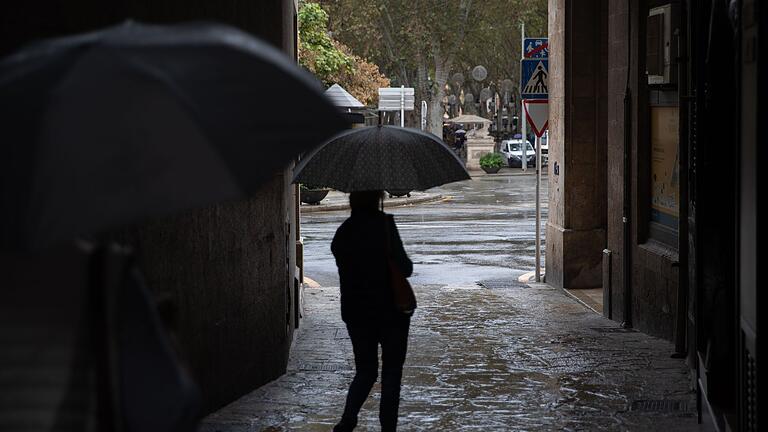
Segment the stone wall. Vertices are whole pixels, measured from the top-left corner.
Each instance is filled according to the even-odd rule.
[[[650,149],[649,90],[643,70],[645,29],[646,2],[631,2],[632,26],[628,35],[628,2],[549,0],[550,73],[549,78],[550,104],[549,219],[547,229],[547,283],[568,289],[603,286],[602,273],[606,273],[604,313],[619,322],[627,321],[640,330],[669,339],[673,336],[678,280],[676,246],[653,240],[649,235],[650,195]],[[630,249],[624,250],[624,175],[630,176],[629,201]],[[629,148],[630,170],[625,174],[625,127],[631,127]],[[625,124],[624,97],[629,83],[631,99],[629,125]],[[628,254],[632,270],[629,292],[625,285],[624,264]],[[611,260],[602,264],[601,253],[604,248],[611,250]],[[627,57],[630,44],[631,60]]]
[[[642,331],[670,340],[673,336],[679,274],[676,266],[678,259],[677,248],[649,238],[650,186],[650,148],[649,89],[644,71],[644,55],[637,55],[645,52],[645,19],[647,8],[646,2],[632,2],[630,11],[626,2],[610,2],[608,12],[608,91],[607,182],[607,247],[611,252],[610,294],[605,296],[611,301],[605,307],[611,318],[620,322],[628,322]],[[630,108],[630,194],[628,198],[630,207],[629,224],[631,239],[629,252],[624,247],[624,166],[625,114],[624,101],[627,84],[629,84]],[[626,309],[627,293],[624,277],[624,261],[628,257],[632,268],[630,292],[631,303],[629,316]],[[627,50],[629,46],[632,66],[628,67]],[[627,13],[631,13],[631,30],[628,26]]]
[[[606,70],[605,25],[603,10],[608,6],[606,1],[549,0],[549,104],[550,108],[549,137],[549,217],[547,227],[547,282],[555,286],[567,288],[587,288],[602,286],[602,253],[605,243],[606,200],[605,191]]]
[[[127,242],[135,246],[149,287],[158,294],[168,295],[177,308],[177,336],[184,358],[203,391],[207,409],[212,409],[223,405],[284,373],[292,334],[291,311],[291,284],[288,271],[287,236],[284,207],[283,176],[279,174],[251,200],[222,204],[162,220],[154,221],[126,231]]]
[[[611,259],[609,285],[603,287],[606,291],[604,307],[604,315],[621,322],[624,318],[624,304],[625,300],[623,286],[624,269],[623,226],[624,185],[625,177],[623,157],[624,157],[624,101],[628,70],[627,57],[628,41],[627,2],[613,2],[609,4],[608,19],[609,23],[608,48],[608,88],[607,92],[609,110],[607,118],[608,123],[607,140],[607,176],[610,180],[607,184],[607,195],[610,201],[607,210],[607,247],[611,252]]]
[[[471,171],[474,170],[481,170],[480,159],[485,155],[494,152],[495,144],[493,140],[490,136],[476,136],[468,138],[465,144],[467,155],[466,168]]]

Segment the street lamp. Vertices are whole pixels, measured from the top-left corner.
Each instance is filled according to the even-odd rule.
[[[493,105],[494,117],[494,121],[489,129],[489,133],[494,139],[498,149],[502,140],[510,138],[513,134],[518,122],[518,117],[513,114],[515,106],[514,103],[515,98],[513,82],[509,79],[505,79],[500,82],[498,88],[499,92],[494,92],[494,101]]]

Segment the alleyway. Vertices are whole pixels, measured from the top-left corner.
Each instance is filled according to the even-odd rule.
[[[395,210],[405,244],[416,265],[415,284],[420,306],[413,319],[409,351],[404,372],[400,424],[402,430],[433,431],[481,430],[696,430],[694,395],[687,391],[689,378],[682,361],[671,359],[672,346],[664,341],[623,329],[580,305],[562,292],[537,283],[531,286],[517,282],[517,276],[533,267],[533,233],[532,176],[486,177],[439,189],[453,201]],[[328,431],[338,419],[353,372],[351,346],[338,313],[338,292],[333,261],[328,252],[329,238],[346,214],[339,212],[306,216],[303,227],[307,242],[307,273],[324,287],[306,289],[304,318],[285,375],[206,418],[201,431]],[[363,409],[360,430],[378,430],[378,384]]]

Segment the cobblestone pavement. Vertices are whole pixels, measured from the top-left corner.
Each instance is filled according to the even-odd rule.
[[[412,321],[409,351],[404,371],[400,423],[401,431],[628,430],[696,430],[694,395],[688,391],[689,377],[682,361],[669,358],[674,348],[668,343],[638,332],[624,331],[615,323],[588,310],[561,291],[541,285],[528,286],[512,280],[460,286],[421,285],[416,287],[420,306]],[[204,419],[201,431],[329,431],[342,411],[346,389],[353,375],[352,349],[339,316],[338,289],[325,287],[305,290],[305,317],[296,338],[287,374]],[[379,384],[363,408],[358,431],[378,430],[377,408]]]
[[[561,291],[541,285],[529,286],[517,282],[517,277],[534,268],[534,177],[530,175],[498,176],[494,174],[429,190],[451,198],[447,201],[388,210],[395,215],[405,248],[414,263],[413,283],[420,303],[412,322],[410,344],[403,377],[400,429],[406,431],[669,430],[696,430],[694,395],[689,392],[687,369],[682,361],[669,358],[674,348],[667,342],[636,332],[623,331],[617,324],[591,311]],[[287,374],[206,418],[202,431],[329,431],[342,412],[347,387],[353,376],[352,350],[339,314],[338,277],[329,246],[334,232],[348,214],[344,212],[321,212],[303,216],[305,274],[327,288],[305,289],[305,314],[295,341]],[[379,431],[377,413],[378,385],[363,409],[359,431]]]

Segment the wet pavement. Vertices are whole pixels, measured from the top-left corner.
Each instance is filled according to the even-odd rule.
[[[326,197],[320,202],[316,204],[301,204],[301,210],[302,214],[306,214],[325,211],[349,210],[348,194],[337,191],[330,191]],[[387,199],[385,204],[387,208],[417,205],[432,202],[439,201],[443,199],[442,195],[430,192],[420,192],[414,191],[403,196],[394,196]]]
[[[514,279],[534,269],[535,198],[535,177],[531,175],[487,175],[468,181],[451,184],[431,189],[430,193],[442,195],[445,199],[441,201],[406,207],[390,208],[385,211],[394,215],[406,250],[414,263],[414,274],[410,281],[415,284],[464,284],[486,279]],[[304,241],[305,275],[325,286],[338,286],[338,276],[334,260],[330,252],[330,241],[339,225],[349,215],[348,210],[303,215],[301,228]],[[547,192],[543,187],[542,200],[542,232],[544,231],[547,212]],[[542,241],[542,255],[545,248]]]
[[[683,362],[669,357],[674,347],[665,341],[623,328],[591,311],[558,290],[539,284],[528,285],[517,282],[517,276],[533,268],[533,233],[532,176],[502,178],[482,178],[441,188],[439,194],[454,196],[452,201],[394,210],[406,248],[416,264],[415,288],[420,305],[412,321],[409,351],[404,371],[400,421],[400,430],[429,431],[488,430],[497,431],[560,430],[696,430],[695,397],[688,389],[690,380]],[[296,337],[287,374],[206,418],[201,431],[328,431],[338,419],[353,372],[352,350],[340,317],[334,264],[328,252],[329,239],[346,213],[332,214],[315,214],[304,219],[306,274],[325,286],[305,290],[304,320]],[[378,383],[361,411],[359,431],[379,430],[377,413]]]

